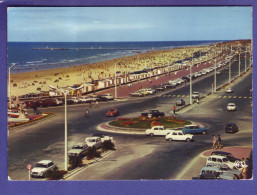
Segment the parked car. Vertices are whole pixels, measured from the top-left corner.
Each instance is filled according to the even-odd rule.
[[[81,102],[86,103],[92,102],[92,99],[91,98],[86,96],[82,96],[80,99]]]
[[[228,103],[227,106],[227,110],[230,111],[236,111],[237,109],[236,105],[234,104],[236,103]]]
[[[227,123],[225,128],[225,132],[228,133],[234,133],[238,132],[238,126],[234,123]]]
[[[218,164],[208,163],[207,162],[206,167],[216,167],[218,168],[217,172],[223,173],[227,173],[232,175],[237,177],[235,178],[237,179],[242,179],[242,174],[241,170],[236,169],[232,169],[227,166],[229,165],[223,164]]]
[[[133,92],[129,94],[130,96],[135,97],[143,97],[145,95],[137,91],[135,92]]]
[[[106,114],[107,117],[112,117],[120,115],[119,114],[119,110],[116,108],[110,108]]]
[[[148,136],[165,136],[169,133],[175,130],[170,129],[167,129],[163,126],[154,126],[150,129],[146,129],[145,133],[147,137]]]
[[[181,78],[184,79],[182,80],[189,82],[190,80],[190,78],[185,76]]]
[[[87,151],[88,151],[89,147],[85,142],[78,142],[80,143],[75,143],[77,144],[73,145],[72,149],[68,151],[68,156],[78,156],[80,155],[84,157],[85,156]]]
[[[103,134],[99,133],[95,134],[93,134],[93,137],[100,137],[102,143],[105,141],[109,141],[113,142],[113,137],[107,136]]]
[[[71,99],[74,103],[78,104],[76,103],[82,103],[81,99],[77,97],[72,97]]]
[[[102,96],[104,97],[108,100],[113,100],[115,98],[110,94],[106,94]]]
[[[226,91],[228,93],[233,93],[233,89],[231,88],[227,88]]]
[[[39,162],[35,165],[35,166],[31,171],[31,177],[45,177],[46,172],[50,170],[52,170],[57,166],[50,160],[43,160]]]
[[[94,147],[98,149],[99,148],[102,146],[102,142],[100,137],[87,137],[89,138],[85,138],[85,140],[86,144],[90,147]]]
[[[205,134],[207,133],[207,129],[206,128],[195,125],[186,125],[183,129],[183,133],[188,134]]]
[[[182,99],[177,99],[176,102],[177,107],[178,106],[182,106],[185,105],[185,101]]]
[[[71,99],[67,99],[67,104],[69,105],[74,104],[74,101]]]
[[[193,92],[192,94],[192,98],[195,99],[199,99],[200,97],[200,96],[199,92]]]
[[[230,162],[231,160],[231,162],[242,161],[239,159],[234,157],[231,153],[222,151],[214,151],[210,154],[212,155],[221,156],[228,158]]]
[[[239,178],[237,176],[226,172],[222,172],[218,167],[210,167],[206,166],[202,168],[199,175],[199,179],[219,179],[234,180]]]
[[[53,99],[43,99],[41,105],[42,107],[55,106],[57,105],[56,101]]]
[[[166,141],[174,141],[172,140],[176,141],[174,140],[179,141],[185,141],[189,142],[193,140],[193,135],[191,134],[184,134],[183,131],[178,130],[180,131],[178,131],[174,130],[170,132],[165,136]]]
[[[217,164],[225,164],[230,168],[232,169],[239,168],[239,166],[241,163],[241,161],[234,161],[234,162],[225,156],[218,155],[212,154],[214,155],[209,156],[206,162],[206,164],[210,163]]]
[[[159,110],[150,110],[149,112],[145,113],[141,113],[141,116],[147,116],[148,118],[157,117],[164,117],[165,116],[164,112],[159,112]]]

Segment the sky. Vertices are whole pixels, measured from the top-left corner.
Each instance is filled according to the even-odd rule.
[[[8,7],[8,41],[29,42],[105,42],[128,41],[179,41],[202,40],[227,40],[248,39],[252,39],[252,11],[251,7],[234,7],[229,7]]]

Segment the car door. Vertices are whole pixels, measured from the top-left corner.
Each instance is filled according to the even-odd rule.
[[[185,140],[185,139],[184,135],[180,132],[178,132],[177,139],[177,140],[181,140],[179,141],[184,140]]]
[[[166,129],[165,131],[164,128],[160,127],[159,128],[159,134],[162,135],[166,135],[168,133]]]

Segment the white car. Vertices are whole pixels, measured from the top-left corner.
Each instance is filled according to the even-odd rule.
[[[74,145],[73,145],[72,149],[68,151],[68,156],[76,156],[80,155],[85,156],[87,151],[88,151],[89,147],[88,146],[85,142],[80,142],[78,143]]]
[[[82,96],[80,99],[80,101],[84,103],[88,102],[92,102],[92,98],[86,96]]]
[[[77,97],[72,97],[71,100],[75,103],[81,103],[82,101]]]
[[[146,135],[147,136],[165,136],[172,131],[171,129],[167,129],[163,126],[154,126],[150,129],[146,129],[145,133]]]
[[[228,93],[232,93],[233,91],[233,89],[231,88],[227,88],[226,91]]]
[[[228,103],[227,108],[228,111],[236,111],[237,107],[236,107],[235,103]]]
[[[102,96],[109,100],[113,100],[115,98],[110,94],[106,94]]]
[[[102,143],[105,141],[109,141],[113,142],[113,137],[107,136],[103,134],[99,133],[95,134],[94,133],[93,137],[100,137]]]
[[[52,170],[57,166],[50,160],[41,160],[43,161],[38,162],[35,166],[31,171],[31,177],[45,177],[45,175],[48,170]]]
[[[100,148],[102,146],[102,142],[100,137],[95,137],[97,136],[93,137],[85,138],[85,140],[86,144],[90,147]]]
[[[233,169],[237,168],[238,165],[236,164],[240,163],[240,161],[236,161],[234,162],[230,161],[227,157],[223,156],[216,155],[212,155],[210,156],[209,156],[206,162],[206,165],[210,164],[223,165],[225,164],[226,165],[231,169]]]
[[[180,141],[185,141],[189,142],[193,140],[193,135],[191,134],[184,134],[183,131],[179,130],[180,131],[174,131],[176,130],[172,131],[165,136],[166,141],[171,141],[175,140]]]
[[[199,92],[193,92],[192,95],[193,100],[194,99],[198,99],[200,97]]]

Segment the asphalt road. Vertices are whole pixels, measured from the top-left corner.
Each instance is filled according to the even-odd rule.
[[[238,105],[238,111],[231,113],[224,110],[229,99],[218,99],[208,100],[212,103],[202,103],[185,113],[177,115],[180,117],[199,122],[207,126],[209,130],[209,134],[204,136],[202,135],[197,136],[196,141],[192,143],[175,142],[173,143],[166,142],[163,137],[154,137],[154,138],[137,135],[108,134],[113,136],[119,149],[115,152],[95,165],[85,170],[86,174],[79,174],[71,179],[86,180],[99,180],[112,179],[116,180],[131,179],[164,179],[173,178],[183,166],[188,161],[201,151],[208,148],[210,144],[210,134],[224,132],[224,124],[228,121],[246,120],[245,121],[249,128],[249,116],[251,120],[250,99],[232,99]],[[10,134],[8,140],[8,169],[10,177],[15,180],[28,180],[28,174],[26,168],[26,164],[34,164],[43,159],[51,159],[61,168],[63,168],[64,146],[64,106],[41,109],[57,113],[55,117],[38,123],[10,130]],[[97,132],[96,127],[100,123],[113,120],[105,117],[106,110],[111,107],[117,107],[121,112],[121,117],[134,116],[138,116],[142,112],[152,109],[159,109],[169,116],[173,105],[177,97],[167,97],[167,95],[189,95],[189,86],[187,86],[176,90],[167,91],[154,97],[136,98],[133,101],[105,103],[101,103],[99,109],[90,109],[90,117],[85,119],[84,114],[87,105],[76,105],[68,106],[68,148],[71,148],[75,142],[82,141],[87,137]],[[207,75],[199,79],[196,79],[193,84],[193,91],[199,91],[202,95],[211,91],[211,84],[213,80],[213,76]],[[242,96],[249,96],[249,90],[252,85],[251,75],[234,87],[236,89],[233,95]],[[224,69],[217,77],[217,86],[228,80],[228,70]],[[232,140],[227,144],[245,143],[251,143],[252,139],[251,134],[247,135],[242,139]],[[238,65],[235,61],[231,68],[232,78],[238,74]],[[244,60],[242,60],[241,66],[244,71]],[[245,117],[241,118],[243,112]],[[184,98],[187,102],[189,98]]]

